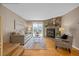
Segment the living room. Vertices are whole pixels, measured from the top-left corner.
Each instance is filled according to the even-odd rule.
[[[69,56],[67,55],[72,56],[72,55],[76,56],[79,56],[79,39],[78,41],[79,35],[78,37],[79,33],[79,27],[78,29],[79,23],[79,4],[74,4],[76,3],[70,4],[33,4],[29,3],[31,4],[0,4],[0,10],[1,20],[3,24],[1,24],[3,30],[0,30],[4,34],[0,34],[1,37],[0,38],[2,37],[2,40],[0,40],[4,43],[2,43],[3,47],[3,55],[6,56],[14,56],[12,55],[16,56],[18,55],[25,56],[38,56],[36,55],[41,56],[65,56],[63,55]],[[64,49],[64,47],[66,48],[66,46],[65,46],[62,48],[59,47],[60,44],[62,46],[60,41],[56,41],[56,39],[60,39],[61,41],[60,37],[64,35],[67,36],[72,36],[71,40],[66,42],[66,43],[68,42],[72,42],[67,46],[68,50],[66,49]],[[48,14],[49,16],[53,15],[53,16],[49,18],[48,16],[47,18]],[[37,16],[40,16],[40,18],[38,17]],[[46,8],[46,12],[45,10]],[[26,11],[26,15],[25,13]],[[46,16],[44,15],[46,14]],[[35,18],[36,15],[36,19]],[[26,7],[28,8],[25,8]],[[41,10],[38,10],[39,9]],[[32,16],[29,16],[30,15]],[[36,25],[33,25],[34,24]]]

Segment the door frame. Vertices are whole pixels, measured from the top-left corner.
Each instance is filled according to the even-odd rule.
[[[0,18],[0,35],[1,43],[0,41],[1,45],[1,57],[3,54],[3,21],[1,15]]]

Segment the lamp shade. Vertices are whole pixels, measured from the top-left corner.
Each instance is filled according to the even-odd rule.
[[[64,28],[60,27],[59,30],[59,31],[63,32],[61,31],[64,31]]]

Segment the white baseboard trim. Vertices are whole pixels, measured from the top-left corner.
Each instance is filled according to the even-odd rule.
[[[79,48],[73,45],[72,47],[78,50],[79,50]]]

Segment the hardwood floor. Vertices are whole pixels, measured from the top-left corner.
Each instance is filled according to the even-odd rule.
[[[10,43],[4,43],[3,52],[3,56],[19,56],[23,53],[24,49],[21,45],[20,47],[20,43],[14,43],[16,44]]]
[[[79,51],[73,48],[72,49],[71,53],[70,54],[67,50],[59,48],[55,49],[55,43],[54,39],[50,38],[47,38],[46,36],[45,40],[47,49],[41,49],[43,50],[37,49],[33,50],[35,49],[32,50],[30,49],[25,49],[23,54],[21,55],[24,56],[79,56]]]

